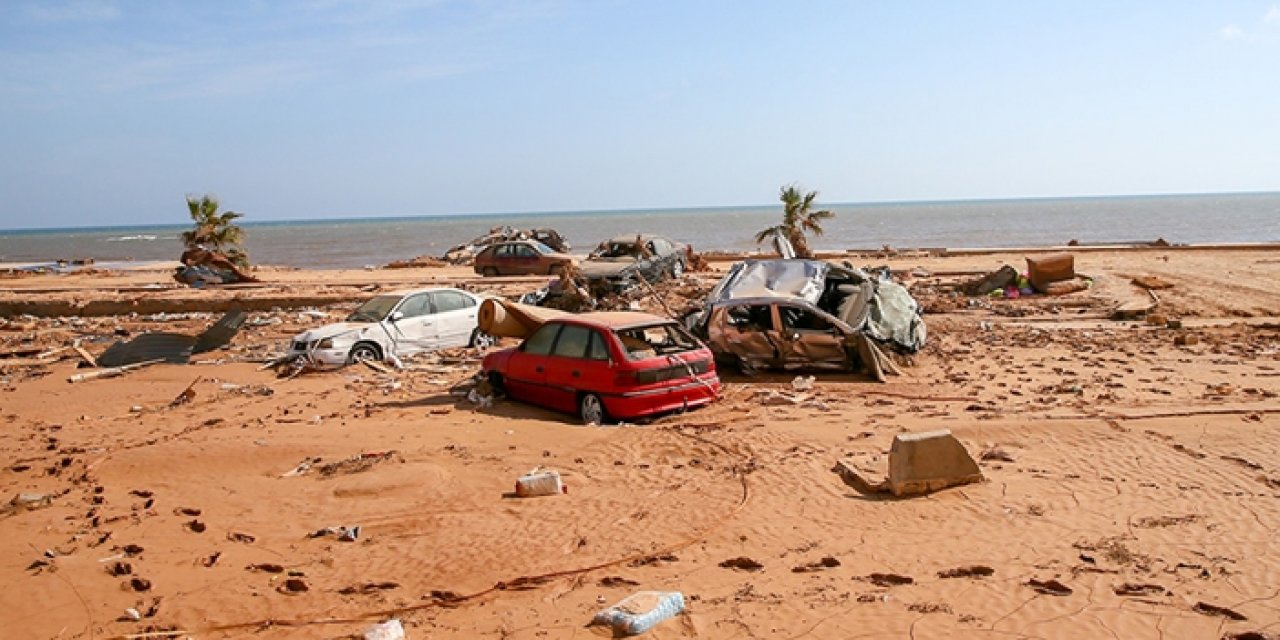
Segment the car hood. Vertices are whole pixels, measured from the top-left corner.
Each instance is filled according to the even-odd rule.
[[[352,339],[362,337],[375,327],[375,323],[355,322],[341,322],[326,325],[303,332],[294,337],[294,341],[310,341],[336,337],[345,334],[351,334]]]

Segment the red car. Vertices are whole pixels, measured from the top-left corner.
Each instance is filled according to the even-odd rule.
[[[483,359],[482,370],[494,388],[511,397],[565,412],[578,413],[586,424],[601,424],[612,419],[639,417],[708,404],[718,396],[720,386],[711,351],[673,321],[645,313],[629,312],[601,312],[559,317],[545,323],[517,347],[492,352]]]

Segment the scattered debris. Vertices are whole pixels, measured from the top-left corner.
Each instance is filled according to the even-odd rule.
[[[793,567],[791,572],[798,573],[815,572],[837,567],[841,566],[840,561],[834,557],[830,556],[826,556],[818,560]]]
[[[875,585],[881,587],[888,587],[913,584],[914,580],[912,577],[898,574],[888,573],[870,573],[865,579]]]
[[[764,565],[746,556],[741,556],[722,561],[718,565],[723,568],[730,568],[738,570],[753,571],[763,570]]]
[[[399,583],[391,581],[385,581],[383,582],[372,582],[356,585],[344,587],[338,590],[338,593],[344,595],[366,595],[382,591],[396,589],[400,587]]]
[[[1157,596],[1172,595],[1169,590],[1160,585],[1144,583],[1124,583],[1113,587],[1113,591],[1116,595],[1123,596]]]
[[[515,495],[521,497],[529,497],[553,495],[557,495],[568,492],[567,487],[563,482],[559,472],[555,470],[543,469],[539,467],[532,470],[528,473],[519,477],[515,483]]]
[[[679,592],[642,591],[631,595],[619,602],[597,613],[591,623],[610,627],[616,636],[628,636],[644,633],[663,621],[680,613],[684,608],[684,596]]]
[[[117,367],[145,362],[162,361],[177,364],[186,364],[193,354],[205,353],[227,345],[246,321],[247,315],[241,310],[233,310],[228,312],[204,331],[194,336],[183,334],[160,332],[144,333],[130,340],[116,342],[97,358],[98,363],[105,367]]]
[[[358,473],[367,471],[380,463],[392,459],[397,453],[394,449],[383,452],[365,452],[339,461],[321,465],[318,469],[321,476],[326,477]]]
[[[1248,619],[1246,616],[1229,608],[1200,601],[1193,606],[1192,610],[1203,615],[1210,616],[1219,616],[1238,621],[1243,621]]]
[[[950,431],[944,430],[896,435],[889,456],[889,473],[887,479],[879,483],[870,483],[852,466],[840,460],[833,469],[845,483],[862,493],[891,493],[896,497],[929,493],[948,487],[982,481],[983,476],[977,464]]]
[[[988,577],[994,574],[994,569],[988,566],[982,565],[968,565],[937,572],[938,577],[943,579]]]
[[[228,533],[226,537],[229,541],[249,544],[256,542],[256,536],[246,533],[233,531]]]
[[[1024,584],[1039,593],[1047,595],[1060,596],[1068,596],[1074,591],[1069,587],[1056,580],[1052,580],[1043,581],[1033,578]]]
[[[402,623],[397,619],[391,619],[384,622],[376,624],[367,629],[362,636],[363,640],[405,640],[406,636]]]
[[[350,526],[332,526],[323,528],[308,534],[307,538],[333,537],[342,542],[350,542],[354,541],[359,537],[361,530],[360,524]]]
[[[91,372],[80,374],[74,374],[68,378],[68,383],[75,383],[102,378],[118,377],[133,371],[165,361],[161,358],[119,366],[96,370]]]
[[[306,581],[301,578],[293,577],[285,580],[277,589],[279,592],[291,595],[309,591],[310,588]]]

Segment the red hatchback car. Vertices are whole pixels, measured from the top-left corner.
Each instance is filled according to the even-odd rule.
[[[604,312],[558,317],[543,324],[519,346],[490,353],[483,360],[482,369],[493,386],[513,398],[580,415],[586,424],[601,424],[613,418],[632,418],[708,404],[719,395],[720,385],[711,352],[675,322],[649,314],[633,312]]]

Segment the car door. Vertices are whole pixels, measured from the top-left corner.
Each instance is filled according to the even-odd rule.
[[[731,361],[736,360],[750,367],[766,368],[782,365],[781,352],[778,342],[778,332],[774,330],[773,310],[771,305],[758,303],[722,306],[714,309],[708,325],[708,341],[714,350]]]
[[[429,293],[418,293],[406,297],[391,315],[396,319],[388,321],[389,331],[394,339],[394,350],[397,356],[433,348],[438,342],[438,329],[435,325],[432,310],[432,305]]]
[[[845,368],[848,362],[843,336],[831,319],[824,314],[800,305],[780,304],[776,308],[781,330],[777,338],[780,348],[783,365],[806,366],[829,366]]]
[[[459,291],[437,291],[431,293],[432,305],[435,312],[435,320],[440,348],[463,346],[469,342],[472,331],[477,325],[477,307],[474,299]]]
[[[546,368],[547,360],[561,326],[561,323],[545,323],[524,341],[510,357],[504,376],[504,383],[508,394],[518,399],[537,404],[549,406],[545,393],[546,385]]]
[[[540,254],[532,247],[525,244],[517,244],[512,246],[514,253],[517,272],[521,274],[532,274],[545,273],[545,270],[541,266]]]
[[[554,346],[547,359],[545,369],[547,386],[545,392],[548,405],[563,411],[573,412],[577,410],[577,393],[589,384],[586,358],[593,330],[579,325],[565,324],[561,330]]]

